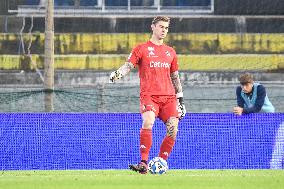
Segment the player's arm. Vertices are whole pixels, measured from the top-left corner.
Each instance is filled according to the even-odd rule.
[[[236,89],[237,105],[237,106],[233,108],[233,112],[237,115],[242,115],[244,110],[244,106],[245,102],[241,95],[241,93],[242,89],[239,85]]]
[[[131,70],[132,69],[136,67],[142,56],[141,49],[140,51],[141,46],[139,44],[138,46],[134,48],[128,57],[128,58],[124,65],[123,65],[117,70],[111,73],[109,80],[109,83],[113,83],[117,80],[128,74]]]
[[[182,87],[179,76],[178,71],[176,71],[170,74],[170,76],[173,84],[174,90],[175,88],[175,93],[178,94],[178,93],[182,93]]]
[[[178,106],[180,115],[180,119],[184,117],[186,113],[186,109],[184,103],[183,96],[183,92],[182,87],[179,76],[178,71],[174,71],[176,72],[172,72],[170,75],[174,89],[175,89],[176,96],[178,100],[179,104]]]
[[[239,85],[236,89],[236,91],[237,103],[238,107],[244,108],[245,101],[244,100],[241,96],[241,93],[242,89]]]
[[[125,62],[125,64],[121,66],[118,70],[115,71],[110,74],[109,82],[112,83],[114,83],[114,81],[118,80],[129,73],[131,70],[132,68],[133,70],[134,66],[133,64],[129,62]]]

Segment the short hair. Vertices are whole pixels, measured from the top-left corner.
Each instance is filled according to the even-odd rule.
[[[248,83],[253,83],[253,75],[247,72],[245,73],[240,75],[239,80],[240,84],[243,85],[247,84]]]
[[[155,17],[152,21],[153,26],[154,25],[158,23],[159,21],[168,22],[170,25],[170,18],[165,16],[159,16]]]

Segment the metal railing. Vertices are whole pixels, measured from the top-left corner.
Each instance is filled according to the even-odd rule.
[[[152,0],[150,4],[139,4],[135,3],[130,0],[124,0],[128,3],[120,4],[111,4],[104,0],[97,0],[94,6],[81,6],[79,0],[75,0],[74,4],[68,6],[64,5],[60,6],[55,6],[54,16],[57,17],[120,17],[127,17],[148,16],[152,17],[154,15],[179,15],[181,16],[199,14],[208,14],[213,13],[214,9],[214,0],[209,0],[207,4],[198,6],[197,4],[191,6],[187,5],[169,4],[165,4],[164,1],[158,0]],[[45,7],[41,5],[23,5],[18,5],[16,10],[9,10],[10,13],[14,13],[20,16],[26,16],[43,17],[45,13]]]

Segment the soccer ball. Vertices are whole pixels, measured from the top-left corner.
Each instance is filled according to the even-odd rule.
[[[166,160],[162,159],[164,158],[158,157],[153,158],[149,163],[148,166],[148,171],[152,174],[162,174],[166,173],[167,169],[168,171],[168,166]]]

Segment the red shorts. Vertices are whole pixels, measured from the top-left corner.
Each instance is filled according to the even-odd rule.
[[[155,113],[156,117],[158,117],[164,122],[165,122],[171,117],[177,117],[178,119],[177,103],[176,96],[141,96],[140,99],[140,112],[143,113],[147,111],[152,111]]]

